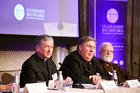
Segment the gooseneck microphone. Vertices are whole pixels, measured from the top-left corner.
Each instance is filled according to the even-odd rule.
[[[81,88],[81,89],[85,88],[81,83],[75,76],[76,75],[72,75],[74,74],[65,66],[61,64],[63,63],[59,63],[61,67],[62,66],[67,72],[69,72],[74,79],[78,82],[77,84],[73,84],[72,87],[75,88]]]

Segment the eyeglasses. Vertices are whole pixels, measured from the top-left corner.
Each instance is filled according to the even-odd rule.
[[[101,50],[104,52],[109,53],[107,52],[114,53],[114,51],[112,50]]]

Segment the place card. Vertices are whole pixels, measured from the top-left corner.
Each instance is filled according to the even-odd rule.
[[[125,87],[136,88],[140,87],[140,84],[138,80],[137,79],[135,80],[127,80],[124,84],[123,86]]]
[[[100,88],[106,90],[111,89],[118,88],[113,80],[109,81],[104,81],[99,84],[97,88]]]
[[[42,82],[44,83],[32,83],[26,84],[24,89],[23,92],[24,93],[47,93],[48,90],[47,89],[46,82]]]
[[[49,80],[48,85],[48,89],[58,89],[57,84],[58,81],[56,80]]]
[[[53,80],[57,80],[58,78],[57,72],[56,74],[55,72],[52,76]]]

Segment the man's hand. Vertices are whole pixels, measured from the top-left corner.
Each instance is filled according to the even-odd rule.
[[[68,77],[65,79],[65,83],[69,83],[73,82],[71,78],[69,77]]]
[[[8,83],[10,84],[3,85],[3,89],[1,90],[4,90],[13,91],[13,87],[15,92],[16,91],[19,91],[19,85],[15,83]]]
[[[97,75],[91,75],[90,74],[89,79],[92,79],[92,82],[95,84],[99,84],[102,80],[101,76]]]

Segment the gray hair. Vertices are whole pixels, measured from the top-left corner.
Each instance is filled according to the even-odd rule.
[[[103,47],[106,45],[111,45],[113,48],[113,45],[109,42],[103,42],[100,47],[99,52],[101,52]]]
[[[96,41],[93,37],[89,36],[84,36],[82,37],[78,40],[77,50],[78,48],[79,50],[79,45],[80,45],[87,41],[92,41],[96,43]]]
[[[42,41],[53,41],[54,43],[54,41],[53,37],[52,37],[48,35],[42,35],[38,36],[35,40],[35,45],[41,45]]]

